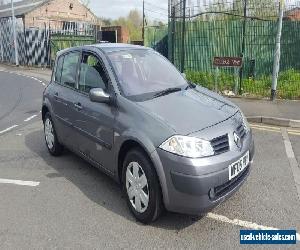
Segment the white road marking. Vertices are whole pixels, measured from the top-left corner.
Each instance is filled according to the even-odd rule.
[[[257,224],[252,222],[235,219],[232,220],[225,216],[212,213],[209,213],[205,216],[208,218],[213,219],[217,221],[223,222],[242,227],[255,230],[279,230],[278,228],[270,227]],[[296,235],[298,242],[300,239],[300,235],[298,232]]]
[[[11,130],[16,127],[18,127],[18,125],[14,125],[12,126],[1,131],[0,130],[0,135]]]
[[[14,74],[25,77],[30,78],[34,80],[39,82],[40,83],[44,86],[47,86],[47,84],[46,84],[42,81],[38,79],[35,77],[28,75],[26,75],[22,73],[10,71],[4,70],[6,69],[0,69],[1,72],[9,73],[10,74]]]
[[[24,120],[24,122],[28,122],[29,121],[38,116],[36,115],[32,115],[32,116],[27,118],[27,119]]]
[[[292,145],[289,138],[287,129],[285,128],[281,128],[282,135],[284,142],[285,147],[287,156],[289,161],[289,164],[291,168],[294,179],[295,184],[298,195],[299,202],[300,200],[300,169],[296,158],[294,153]]]
[[[24,186],[30,186],[35,187],[39,185],[40,183],[41,182],[27,181],[18,180],[6,179],[1,179],[0,177],[0,184],[12,184]]]

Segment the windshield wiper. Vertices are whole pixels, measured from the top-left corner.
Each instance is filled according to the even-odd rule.
[[[154,98],[170,94],[171,93],[177,92],[182,90],[182,89],[178,87],[173,87],[175,88],[168,88],[159,92],[154,95]]]
[[[188,84],[188,86],[184,89],[186,90],[190,89],[188,88],[194,89],[192,88],[196,88],[196,84],[193,83],[189,81]]]

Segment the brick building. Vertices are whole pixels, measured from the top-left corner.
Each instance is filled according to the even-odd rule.
[[[289,20],[298,21],[300,20],[300,9],[299,7],[295,7],[297,8],[294,8],[285,12],[284,17],[285,20]]]
[[[26,28],[33,27],[37,28],[47,26],[49,25],[53,27],[62,28],[63,23],[68,23],[72,22],[81,23],[94,24],[92,25],[100,24],[100,20],[93,14],[91,10],[86,7],[78,0],[23,0],[14,4],[15,8],[15,16],[18,18],[22,18]],[[4,5],[0,6],[0,18],[5,18],[11,16],[11,3]]]
[[[108,32],[115,32],[116,37],[115,41],[119,43],[129,43],[130,40],[129,33],[128,29],[122,26],[110,26],[106,27],[102,27],[101,30],[103,33]],[[102,39],[105,40],[107,39]]]

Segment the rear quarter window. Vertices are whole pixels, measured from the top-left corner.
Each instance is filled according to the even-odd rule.
[[[62,65],[63,67],[64,56],[60,56],[57,61],[55,70],[54,81],[58,83],[61,83]]]

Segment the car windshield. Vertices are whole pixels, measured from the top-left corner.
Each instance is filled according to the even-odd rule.
[[[179,88],[186,86],[187,82],[177,69],[165,58],[155,51],[148,49],[131,49],[124,51],[118,51],[110,52],[108,55],[116,72],[119,82],[121,90],[125,96],[132,100],[139,101],[150,99],[156,97],[162,91],[169,90],[171,89],[170,93]]]

